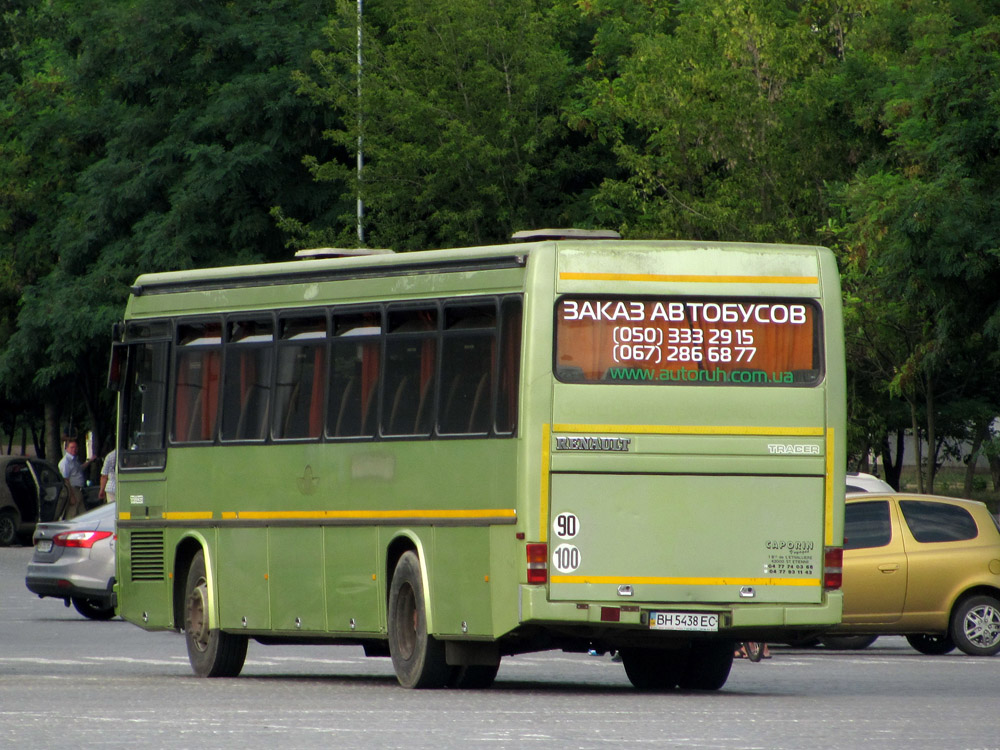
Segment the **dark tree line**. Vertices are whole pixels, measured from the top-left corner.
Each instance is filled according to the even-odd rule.
[[[358,243],[358,198],[364,206],[361,233],[367,245],[407,250],[503,241],[517,229],[544,226],[613,227],[627,236],[818,243],[833,247],[840,258],[847,309],[852,454],[883,454],[890,477],[897,468],[896,439],[905,428],[927,438],[923,489],[933,490],[936,461],[963,442],[989,458],[1000,452],[991,425],[1000,411],[996,374],[1000,349],[1000,212],[996,212],[1000,134],[1000,25],[997,2],[863,0],[508,0],[496,4],[473,0],[366,0],[360,20],[356,2],[238,0],[224,4],[169,0],[7,0],[0,24],[0,427],[9,437],[21,426],[49,453],[65,431],[113,431],[113,407],[104,387],[111,324],[121,317],[129,283],[141,272],[284,259],[298,246]]]

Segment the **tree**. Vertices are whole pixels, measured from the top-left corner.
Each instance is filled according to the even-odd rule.
[[[824,214],[823,180],[851,173],[838,133],[832,128],[810,77],[836,59],[824,33],[817,32],[811,6],[774,0],[749,6],[734,0],[706,0],[702,2],[644,3],[650,21],[630,34],[631,52],[613,67],[599,58],[593,67],[600,77],[589,86],[595,97],[590,107],[597,132],[612,144],[624,176],[604,181],[594,209],[604,223],[620,226],[631,234],[768,241],[813,241]],[[631,18],[625,28],[636,28]]]
[[[302,91],[334,108],[340,124],[329,133],[340,158],[310,160],[316,178],[364,199],[367,244],[401,250],[503,241],[516,229],[585,222],[580,199],[593,179],[588,145],[562,123],[559,111],[575,72],[569,58],[556,42],[559,31],[544,3],[531,0],[487,4],[473,0],[446,0],[434,3],[402,0],[366,3],[364,13],[364,62],[359,86],[357,63],[357,18],[353,3],[344,5],[327,30],[333,52],[315,56],[321,76],[300,76]],[[341,217],[340,241],[354,244],[354,212]],[[352,157],[362,138],[365,164],[359,184]]]
[[[919,488],[933,492],[941,423],[951,409],[967,418],[950,420],[955,424],[968,424],[969,415],[1000,414],[995,388],[990,385],[1000,359],[1000,220],[995,210],[1000,163],[1000,98],[986,95],[1000,75],[1000,21],[963,3],[914,3],[903,13],[886,4],[885,13],[869,16],[866,41],[879,40],[879,45],[858,49],[884,82],[871,90],[858,122],[885,135],[886,151],[868,161],[838,195],[847,215],[840,232],[842,257],[858,271],[852,291],[868,308],[868,320],[896,320],[897,337],[884,324],[871,346],[893,363],[886,387],[909,403],[914,435],[924,435],[931,452]]]
[[[3,132],[5,183],[1,268],[15,268],[6,274],[8,337],[0,343],[0,378],[8,392],[26,389],[59,400],[62,413],[75,404],[87,425],[105,435],[111,426],[113,407],[101,388],[107,367],[111,322],[121,317],[129,286],[138,273],[286,258],[285,238],[269,214],[277,204],[321,224],[340,211],[341,197],[312,182],[301,160],[305,153],[327,154],[322,135],[329,113],[294,93],[291,72],[308,66],[310,51],[321,46],[326,7],[321,0],[205,4],[186,0],[98,3],[91,0],[49,0],[42,8],[65,23],[55,26],[49,52],[40,43],[21,53],[22,78],[5,100]],[[20,306],[12,331],[10,300],[16,297]]]

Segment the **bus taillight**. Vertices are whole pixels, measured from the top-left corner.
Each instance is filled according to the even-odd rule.
[[[842,585],[843,565],[843,548],[839,547],[829,547],[825,549],[824,564],[824,588],[829,589],[840,589]]]
[[[527,584],[543,584],[547,582],[547,559],[548,561],[547,543],[528,543],[526,546],[527,568]]]

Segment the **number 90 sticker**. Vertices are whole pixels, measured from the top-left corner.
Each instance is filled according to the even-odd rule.
[[[554,549],[553,554],[553,565],[560,573],[569,573],[574,571],[580,566],[581,556],[579,549],[575,546],[570,544],[561,544]]]
[[[555,517],[553,524],[553,529],[556,536],[561,539],[571,539],[575,537],[579,531],[579,518],[572,513],[561,513]]]

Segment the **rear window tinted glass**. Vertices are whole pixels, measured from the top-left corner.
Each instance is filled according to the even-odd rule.
[[[923,501],[900,501],[900,507],[904,518],[915,540],[924,543],[958,541],[973,539],[978,535],[978,528],[975,521],[969,512],[963,508],[951,504]]]

